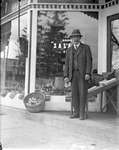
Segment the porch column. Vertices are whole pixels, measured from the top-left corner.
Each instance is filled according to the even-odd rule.
[[[119,117],[119,84],[117,87],[117,114]],[[119,79],[119,70],[118,70],[116,75],[117,79],[118,81]]]
[[[37,36],[37,10],[29,10],[27,16],[28,14],[27,20],[28,18],[27,27],[28,43],[28,58],[26,58],[26,63],[25,78],[25,95],[29,94],[30,93],[35,91],[35,87],[36,71],[36,52]]]
[[[100,10],[99,13],[98,29],[98,73],[101,74],[103,73],[101,72],[106,72],[107,70],[107,48],[106,50],[107,44],[107,22],[106,17],[103,17],[103,15],[104,15],[102,10]]]
[[[117,14],[119,13],[119,5],[115,5],[110,7],[99,11],[99,15],[98,28],[98,73],[101,74],[103,72],[107,72],[107,51],[108,53],[107,47],[107,43],[108,45],[107,40],[107,17],[112,15]],[[101,0],[100,1],[101,3]]]

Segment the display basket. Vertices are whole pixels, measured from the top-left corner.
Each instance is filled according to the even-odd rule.
[[[31,93],[27,95],[24,99],[24,104],[27,110],[32,113],[36,113],[44,111],[45,103],[45,97],[44,93],[39,92],[37,93],[33,92],[35,93]]]

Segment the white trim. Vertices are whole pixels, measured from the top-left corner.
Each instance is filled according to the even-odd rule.
[[[25,95],[27,95],[27,94],[35,91],[35,86],[36,82],[35,84],[36,76],[36,54],[37,38],[37,10],[32,11],[32,14],[30,9],[28,12],[28,20],[27,24],[28,23],[27,27],[28,39],[28,58],[26,58],[26,65],[25,80]]]
[[[30,9],[34,10],[35,9],[41,10],[52,11],[50,10],[55,11],[90,11],[88,12],[92,11],[96,11],[100,12],[100,11],[116,5],[119,5],[119,0],[114,0],[110,2],[104,4],[100,3],[98,4],[94,3],[96,4],[89,3],[91,4],[87,3],[75,3],[77,2],[71,3],[63,3],[65,2],[59,3],[39,3],[38,0],[32,2],[29,0],[28,1],[28,2],[25,6],[21,7],[20,12],[21,15],[25,13],[26,11]],[[1,24],[3,24],[17,17],[18,17],[18,10],[15,11],[1,18]]]
[[[30,11],[31,10],[27,11],[27,29],[28,43],[28,57],[26,58],[25,67],[25,90],[24,88],[25,92],[25,97],[28,93],[28,90],[29,86],[28,88],[29,84],[28,86],[29,80],[29,73],[30,75],[29,70],[29,62],[30,64],[29,59],[29,54],[30,56],[29,52],[30,46],[29,47],[30,39],[30,25],[31,27],[30,21],[31,17],[30,19]]]
[[[107,34],[107,24],[106,17],[103,17],[103,13],[99,12],[99,16],[98,27],[98,73],[101,74],[102,72],[106,72],[107,64],[107,59],[106,48]]]
[[[35,91],[35,86],[36,82],[35,84],[36,76],[36,54],[37,40],[37,10],[34,10],[33,13],[32,18],[33,16],[32,26],[32,30],[31,45],[31,55],[30,70],[30,93]]]

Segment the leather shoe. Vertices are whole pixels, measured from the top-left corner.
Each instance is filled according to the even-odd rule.
[[[85,119],[84,115],[83,117],[78,118],[81,120],[85,120]]]
[[[71,119],[78,118],[79,118],[79,115],[78,114],[74,114],[70,116]]]
[[[88,118],[88,115],[86,114],[84,115],[79,117],[80,120],[84,120]]]

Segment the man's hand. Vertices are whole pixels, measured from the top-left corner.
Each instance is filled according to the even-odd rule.
[[[64,78],[64,82],[67,83],[69,82],[69,78],[65,77],[67,78]]]
[[[65,77],[67,78],[64,78],[64,83],[65,81],[64,87],[67,88],[71,86],[71,81],[70,83],[69,78]]]
[[[85,80],[89,80],[90,79],[90,75],[88,74],[85,75]]]

